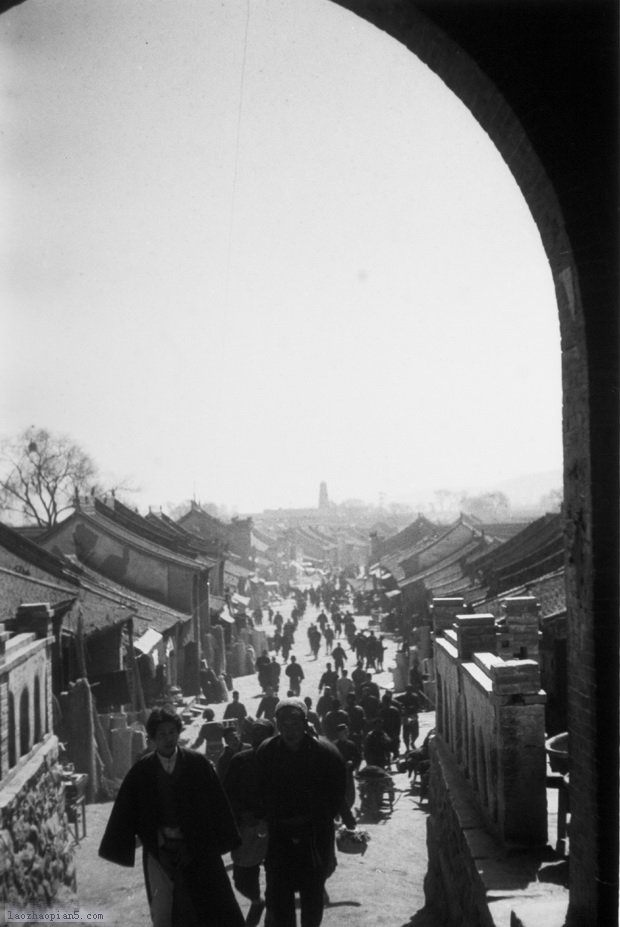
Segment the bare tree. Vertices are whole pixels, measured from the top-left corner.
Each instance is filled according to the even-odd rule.
[[[70,437],[53,434],[45,429],[30,427],[16,437],[6,439],[0,446],[0,512],[18,513],[29,523],[33,523],[43,528],[54,526],[63,514],[72,508],[76,493],[87,491],[96,477],[97,469],[91,458]]]
[[[478,518],[482,521],[496,521],[510,516],[510,503],[508,497],[503,493],[499,491],[493,491],[474,496],[464,495],[460,502],[462,510]]]

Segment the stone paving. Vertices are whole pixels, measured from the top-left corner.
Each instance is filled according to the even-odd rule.
[[[370,843],[364,856],[338,853],[338,866],[327,884],[330,900],[323,919],[324,927],[440,927],[424,911],[423,881],[427,866],[426,837],[426,804],[420,804],[417,785],[412,788],[407,774],[395,772],[395,797],[393,810],[377,823],[361,820],[358,825],[370,834]],[[87,835],[78,848],[78,904],[82,914],[102,912],[105,918],[97,921],[108,927],[130,924],[134,927],[146,927],[150,924],[140,865],[128,870],[97,858],[97,848],[112,805],[106,803],[87,806]],[[302,696],[309,695],[315,703],[318,696],[318,681],[329,659],[322,646],[316,661],[310,657],[306,630],[319,611],[309,606],[299,625],[292,652],[303,666],[306,677],[302,685]],[[255,675],[235,678],[234,686],[252,716],[255,712],[261,695],[257,679]],[[376,681],[383,688],[393,688],[390,668],[394,662],[395,644],[386,636],[385,672],[376,674]],[[420,715],[420,744],[426,733],[434,726],[434,712],[425,712]],[[198,719],[184,731],[184,739],[191,743],[201,723]],[[290,613],[294,601],[288,599],[279,607],[285,619]],[[357,627],[367,627],[370,618],[356,616]],[[217,720],[223,715],[225,704],[213,705]],[[350,671],[355,667],[354,654],[348,655]],[[242,910],[247,911],[248,901],[239,897]],[[270,633],[271,627],[265,623],[265,630]]]

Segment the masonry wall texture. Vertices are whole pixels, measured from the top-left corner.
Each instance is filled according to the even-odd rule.
[[[51,735],[39,748],[11,782],[3,784],[0,793],[0,900],[18,906],[33,904],[49,905],[63,888],[75,890],[75,871],[74,850],[66,814],[61,768],[58,763],[58,741]]]
[[[545,695],[540,689],[539,666],[532,660],[504,661],[492,652],[461,655],[458,638],[465,629],[457,627],[456,632],[446,632],[446,636],[438,638],[435,645],[435,660],[438,690],[441,694],[437,707],[437,729],[450,749],[461,772],[469,781],[488,829],[503,842],[528,846],[545,845],[547,835],[545,728]]]

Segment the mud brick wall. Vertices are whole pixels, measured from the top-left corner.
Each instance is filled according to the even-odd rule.
[[[0,898],[15,905],[50,904],[63,886],[75,891],[75,866],[73,846],[67,820],[60,767],[58,763],[58,740],[51,735],[47,740],[9,782],[3,782],[0,791]]]

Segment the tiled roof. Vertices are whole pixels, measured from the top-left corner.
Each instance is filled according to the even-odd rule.
[[[196,547],[191,543],[189,535],[174,530],[161,519],[154,516],[144,517],[132,510],[115,499],[109,505],[95,498],[95,512],[145,539],[157,545],[169,548],[172,552],[193,558],[196,552]]]
[[[480,556],[470,559],[469,568],[487,586],[492,594],[533,581],[538,577],[549,574],[564,566],[565,546],[562,517],[559,513],[546,515],[532,523],[508,541]]]
[[[516,522],[501,522],[497,523],[491,522],[480,522],[479,526],[488,538],[494,538],[501,542],[504,542],[515,536],[530,524],[529,520]]]
[[[84,568],[81,584],[82,588],[80,599],[82,608],[84,632],[127,621],[130,617],[134,619],[134,627],[141,633],[150,626],[162,634],[173,627],[179,622],[183,623],[191,619],[190,615],[172,609],[136,593],[119,584],[105,578],[90,568]],[[64,621],[64,626],[73,631],[77,631],[77,617],[73,615]]]
[[[382,558],[399,552],[406,552],[418,546],[423,539],[430,540],[442,533],[442,529],[421,515],[414,522],[395,534],[378,542],[378,556]]]
[[[436,595],[448,595],[448,588],[460,588],[464,582],[468,582],[464,567],[464,563],[468,555],[479,550],[486,545],[486,540],[482,537],[471,536],[469,540],[463,539],[458,547],[447,548],[446,554],[412,576],[402,581],[401,586],[405,587],[417,582],[423,582],[427,590],[431,591]],[[436,547],[441,550],[439,543]]]
[[[541,608],[541,618],[566,611],[565,570],[561,568],[525,584],[504,589],[500,592],[493,594],[489,590],[478,587],[479,595],[467,600],[473,602],[476,611],[492,613],[499,617],[502,613],[502,602],[509,597],[532,595],[537,599]]]
[[[206,541],[214,541],[226,542],[228,539],[228,526],[219,519],[205,511],[196,503],[192,502],[190,511],[177,520],[177,524],[189,533],[196,535],[202,538]]]
[[[43,570],[53,576],[68,583],[78,585],[81,569],[76,565],[72,564],[63,558],[59,558],[35,542],[9,526],[0,523],[0,545],[17,556]]]
[[[125,525],[121,525],[116,519],[103,516],[96,510],[87,511],[80,509],[72,514],[60,524],[46,533],[41,542],[48,549],[53,549],[55,539],[60,533],[64,533],[70,525],[83,521],[95,530],[107,533],[130,546],[147,553],[156,558],[195,571],[214,566],[216,561],[210,561],[205,558],[198,560],[176,552],[168,547],[148,538]]]

